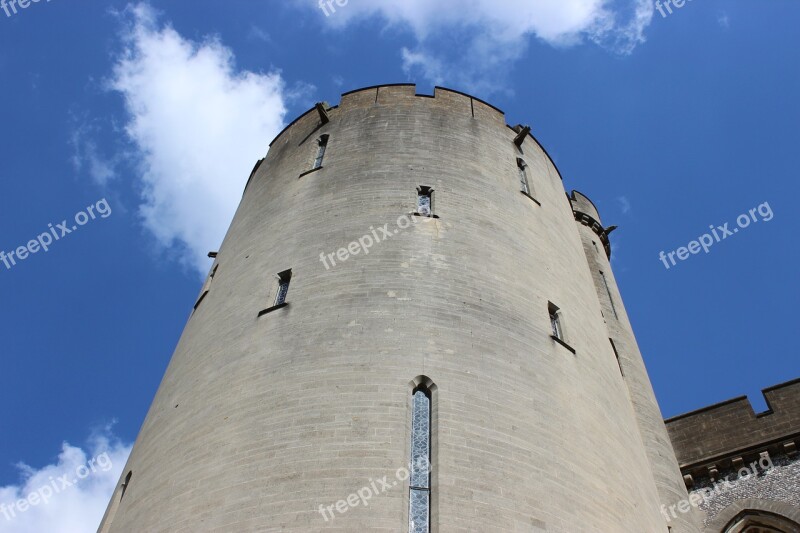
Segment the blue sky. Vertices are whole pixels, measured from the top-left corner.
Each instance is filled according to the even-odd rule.
[[[789,0],[688,2],[665,17],[647,0],[401,0],[350,0],[327,17],[314,0],[177,0],[149,3],[46,0],[0,15],[0,250],[8,253],[47,233],[60,238],[8,268],[0,261],[0,404],[0,503],[27,496],[54,472],[66,473],[106,452],[115,464],[10,521],[0,515],[0,532],[93,531],[169,360],[209,265],[204,253],[218,247],[252,167],[281,127],[321,99],[336,105],[342,92],[374,84],[412,82],[425,94],[438,84],[474,94],[505,110],[509,123],[529,123],[560,169],[567,188],[581,190],[597,203],[605,224],[621,226],[613,235],[615,271],[665,417],[745,394],[759,400],[760,389],[800,376],[795,340],[787,335],[796,324],[798,242],[791,218],[792,197],[798,195],[796,155],[800,114],[800,35],[796,30],[800,4]],[[717,226],[737,227],[736,218],[761,205],[758,221],[667,270],[658,253],[675,251]]]

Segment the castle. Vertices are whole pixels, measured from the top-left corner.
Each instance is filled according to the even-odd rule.
[[[800,396],[797,383],[767,392],[776,413],[753,418],[740,400],[664,423],[610,265],[610,232],[592,202],[579,191],[566,194],[559,170],[526,126],[509,127],[502,111],[472,96],[438,87],[433,96],[418,95],[414,85],[384,85],[345,93],[337,107],[319,103],[280,133],[250,176],[241,203],[186,326],[101,525],[100,532],[273,531],[500,532],[614,532],[791,531],[797,524],[799,466],[795,445],[800,427]],[[754,464],[757,471],[730,491],[697,496],[731,470]]]

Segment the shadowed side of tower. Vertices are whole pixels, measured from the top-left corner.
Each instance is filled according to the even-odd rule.
[[[680,474],[656,463],[646,447],[667,435],[654,421],[646,374],[636,373],[626,385],[609,344],[609,328],[584,247],[586,242],[553,162],[526,129],[507,127],[502,111],[467,95],[437,87],[434,97],[416,95],[414,85],[371,87],[345,94],[338,107],[317,106],[295,121],[274,141],[265,160],[257,167],[146,419],[100,531],[409,531],[409,509],[425,499],[431,524],[416,521],[413,531],[667,532],[660,491],[681,487]],[[430,477],[400,476],[418,450],[411,438],[427,431]],[[675,532],[696,532],[689,524],[671,524]]]
[[[627,386],[644,447],[647,454],[662,505],[667,508],[687,499],[687,493],[673,448],[640,351],[610,264],[611,252],[609,234],[614,228],[604,228],[596,208],[589,198],[577,191],[573,191],[570,198],[589,267],[608,332],[609,349],[605,351],[618,362],[620,373]],[[672,531],[690,531],[699,526],[693,513],[671,513],[664,511]]]

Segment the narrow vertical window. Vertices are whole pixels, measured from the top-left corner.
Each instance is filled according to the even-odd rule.
[[[285,303],[289,288],[291,277],[291,269],[286,271],[278,274],[278,288],[274,305],[275,306],[283,305]]]
[[[430,529],[431,489],[431,394],[429,389],[422,385],[414,390],[412,398],[411,457],[409,507],[409,533],[429,533]]]
[[[527,173],[527,165],[523,159],[517,157],[517,162],[519,175],[520,185],[521,191],[526,194],[530,195],[530,191]]]
[[[620,373],[624,378],[625,374],[623,369],[619,354],[616,348],[614,341],[611,339],[609,339],[610,342],[619,367]]]
[[[197,309],[204,298],[206,297],[210,290],[212,283],[217,271],[219,265],[215,264],[212,268],[205,282],[200,294],[194,306],[194,309]]]
[[[132,476],[132,471],[129,471],[121,487],[120,500],[120,501],[123,499],[126,492],[130,483]]]
[[[313,168],[317,169],[322,167],[323,162],[327,148],[329,137],[329,135],[324,135],[319,138],[318,143],[318,150],[316,158],[314,164]]]
[[[619,319],[616,309],[612,295],[604,272],[600,271],[601,276],[609,299],[612,310],[616,319]]]
[[[109,508],[106,515],[100,525],[97,533],[108,533],[114,520],[116,514],[130,484],[132,475],[132,471],[129,471],[124,480],[115,490],[111,500]]]
[[[535,192],[530,180],[527,163],[523,159],[518,157],[517,159],[518,175],[520,190],[522,193],[537,204],[541,206],[541,204],[535,197]]]
[[[269,307],[259,312],[258,316],[260,317],[267,314],[284,307],[287,305],[286,299],[288,294],[289,287],[292,276],[292,270],[290,269],[277,274],[277,286],[275,289],[275,296],[274,303]]]
[[[417,210],[416,214],[419,216],[428,217],[434,217],[433,210],[433,189],[426,186],[420,186],[417,190],[418,194],[417,201]]]
[[[564,341],[563,328],[561,318],[561,313],[558,307],[551,303],[549,303],[548,307],[552,331],[552,336],[559,340]]]

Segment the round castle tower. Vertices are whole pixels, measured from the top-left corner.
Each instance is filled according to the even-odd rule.
[[[469,95],[437,87],[434,97],[416,95],[413,84],[366,88],[343,95],[338,107],[319,104],[284,129],[256,168],[146,419],[101,526],[101,532],[263,531],[564,532],[696,533],[689,514],[667,522],[660,508],[688,496],[610,266],[608,232],[591,202],[577,191],[567,198],[558,169],[527,128],[507,126],[503,112]]]

